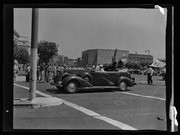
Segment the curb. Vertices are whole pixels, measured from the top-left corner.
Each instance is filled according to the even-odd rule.
[[[14,99],[13,104],[15,106],[27,107],[38,108],[42,107],[55,106],[60,105],[62,104],[62,100],[58,98],[54,97],[38,97],[36,98],[31,101],[28,99]]]

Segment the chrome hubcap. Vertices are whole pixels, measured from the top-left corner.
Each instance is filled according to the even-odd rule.
[[[121,82],[120,84],[120,88],[121,90],[125,90],[126,88],[126,83],[125,82]]]
[[[68,91],[73,92],[76,90],[76,84],[74,83],[69,83],[67,87]]]

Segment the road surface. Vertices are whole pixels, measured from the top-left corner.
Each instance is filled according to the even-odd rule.
[[[63,104],[58,106],[45,107],[45,108],[32,109],[25,107],[14,107],[14,129],[94,129],[125,130],[145,130],[149,129],[156,130],[161,130],[166,131],[166,116],[165,101],[166,97],[165,88],[165,84],[161,77],[157,76],[153,76],[154,84],[152,85],[147,85],[146,76],[136,75],[131,75],[135,78],[138,85],[133,87],[128,88],[126,92],[119,91],[115,88],[110,87],[106,88],[100,87],[102,88],[81,89],[78,93],[72,94],[67,94],[53,86],[48,83],[37,83],[37,91],[59,98],[63,100]],[[14,89],[14,98],[23,98],[28,97],[28,90],[29,84],[22,80],[15,82]],[[22,86],[28,87],[27,89],[20,87]],[[42,96],[44,95],[38,94],[36,96]],[[21,91],[27,91],[25,92],[19,92]]]

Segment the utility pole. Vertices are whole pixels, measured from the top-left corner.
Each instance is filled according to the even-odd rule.
[[[171,81],[172,85],[172,90],[171,101],[170,106],[174,107],[174,8],[172,5],[172,77]],[[173,108],[171,111],[171,107],[170,110],[171,112],[172,110],[171,115],[171,132],[174,132],[175,130],[175,118],[174,117],[175,113]]]
[[[37,73],[37,50],[38,46],[37,48],[38,34],[38,8],[32,8],[32,22],[31,37],[31,50],[30,65],[30,77],[29,92],[29,100],[31,101],[36,98],[36,89]]]

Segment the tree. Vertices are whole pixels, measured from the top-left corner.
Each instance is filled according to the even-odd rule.
[[[15,46],[14,49],[14,59],[16,59],[17,60],[19,64],[25,64],[29,63],[29,60],[30,56],[27,49],[19,47],[20,46]]]
[[[148,66],[150,64],[147,62],[142,62],[140,63],[142,67],[143,68],[144,68]]]
[[[58,54],[58,51],[57,46],[59,45],[53,42],[45,41],[44,40],[39,42],[38,43],[38,50],[39,62],[42,64],[43,63],[47,64],[49,61],[53,56]]]

